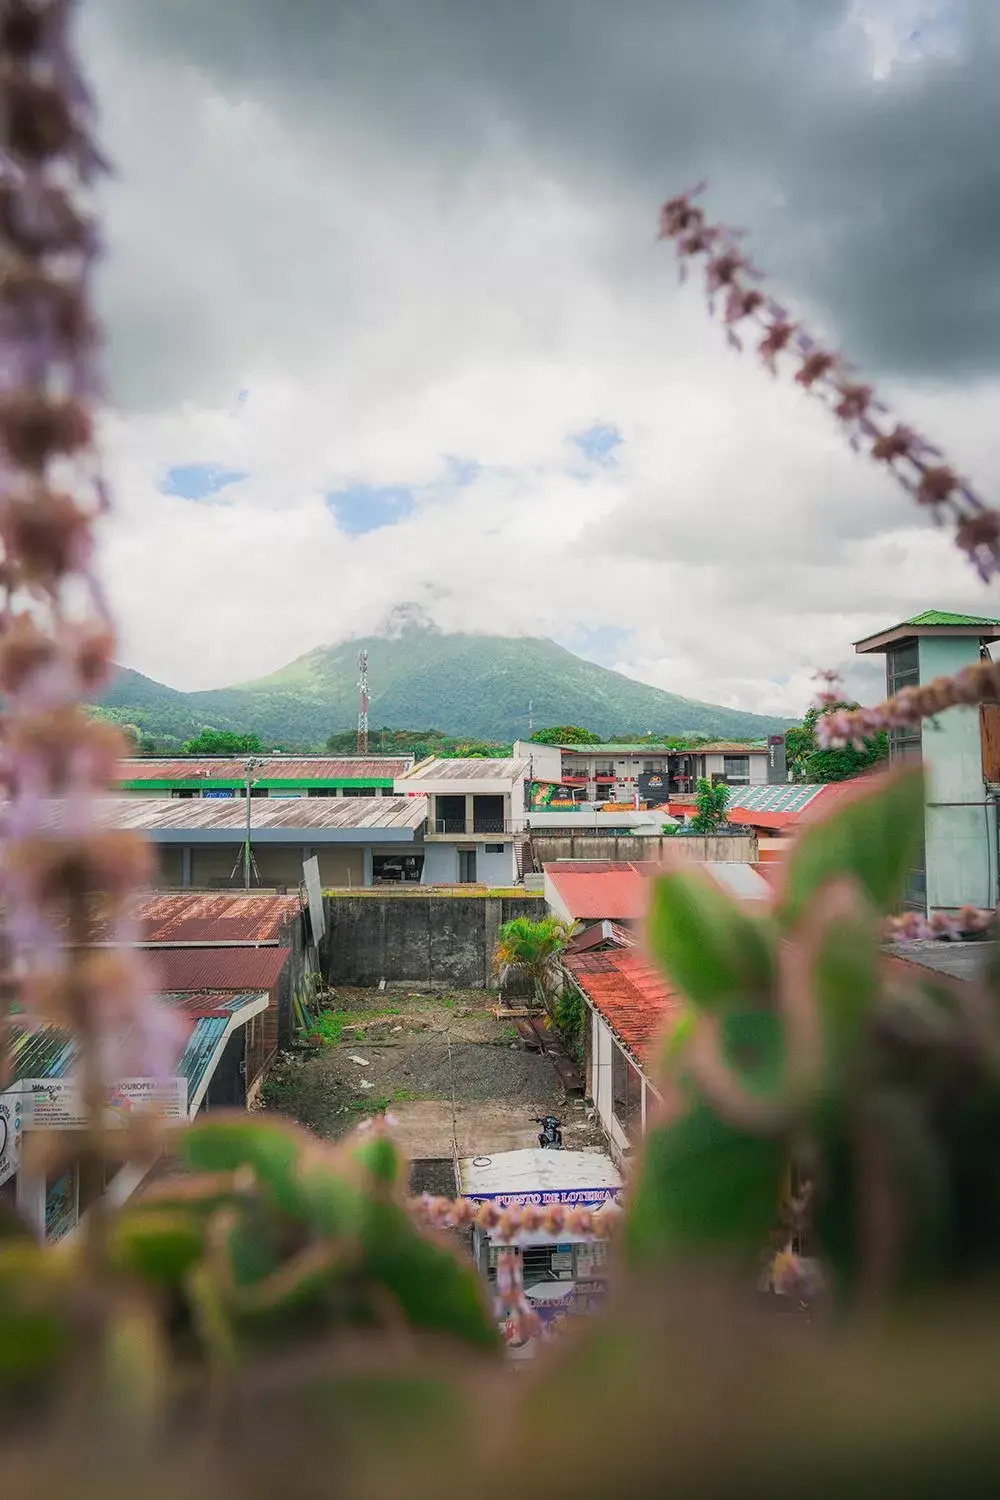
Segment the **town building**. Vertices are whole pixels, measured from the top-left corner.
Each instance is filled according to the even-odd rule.
[[[591,951],[564,954],[563,968],[584,999],[589,1013],[584,1035],[585,1045],[586,1095],[593,1103],[615,1159],[621,1162],[638,1146],[662,1096],[651,1081],[656,1071],[657,1051],[668,1025],[683,1014],[685,1002],[665,977],[637,950],[616,944]]]
[[[430,885],[477,884],[498,887],[514,885],[520,877],[527,824],[527,790],[531,767],[528,759],[427,758],[394,780],[395,795],[426,808],[426,825],[423,837],[421,883]]]
[[[584,925],[561,958],[564,976],[580,993],[590,1012],[584,1034],[586,1088],[616,1160],[623,1160],[640,1142],[660,1096],[653,1083],[658,1048],[672,1020],[682,1013],[686,1002],[637,946],[634,930],[645,913],[652,870],[633,867],[602,871],[594,866],[579,872],[546,865],[546,890],[554,897],[553,911],[567,912]],[[698,866],[728,894],[753,905],[770,898],[768,883],[749,865],[715,862]]]
[[[25,1140],[33,1133],[83,1131],[86,1125],[78,1078],[80,1048],[74,1036],[53,1026],[29,1027],[14,1016],[8,1028],[6,1055],[8,1074],[0,1101],[0,1198],[8,1200],[39,1237],[54,1242],[75,1232],[88,1209],[101,1197],[116,1205],[128,1200],[154,1168],[156,1158],[110,1167],[82,1154],[54,1169],[30,1168],[25,1153]],[[267,993],[161,993],[159,1000],[179,1013],[185,1036],[171,1078],[159,1084],[148,1078],[126,1078],[108,1092],[109,1117],[125,1122],[136,1109],[153,1100],[169,1123],[180,1124],[214,1108],[242,1107],[259,1089],[265,1064],[265,1049],[252,1030],[270,1006]]]
[[[513,752],[531,761],[532,805],[540,810],[573,808],[574,803],[616,803],[633,808],[637,802],[651,806],[664,804],[672,793],[694,792],[699,779],[721,780],[734,787],[763,785],[786,780],[783,737],[775,735],[769,743],[710,742],[685,751],[674,751],[648,743],[546,746],[518,741]]]
[[[635,925],[645,916],[651,880],[663,869],[659,863],[567,860],[544,864],[543,869],[545,898],[551,913],[566,922],[586,925],[605,922]],[[766,900],[770,888],[751,865],[733,862],[699,861],[696,865],[724,891],[743,900]]]
[[[794,834],[801,825],[826,815],[857,784],[856,780],[829,784],[803,783],[735,788],[731,792],[727,813],[731,825],[751,831],[757,840],[758,860],[763,865],[781,860],[788,851]],[[683,797],[674,795],[669,804],[671,814],[682,823],[691,819],[696,810],[694,796]]]
[[[248,836],[252,856],[251,885],[261,888],[298,891],[303,880],[303,861],[316,855],[321,883],[328,887],[369,886],[383,878],[421,878],[423,867],[423,831],[427,816],[427,799],[382,798],[278,799],[165,799],[140,797],[107,799],[102,813],[111,825],[144,833],[154,848],[157,865],[153,883],[160,888],[239,889],[245,885],[244,852]]]
[[[925,914],[954,911],[969,903],[982,908],[996,907],[1000,893],[1000,828],[997,807],[1000,796],[1000,706],[990,704],[980,709],[957,707],[919,724],[890,732],[890,764],[920,761],[926,769],[927,789],[922,849],[907,881],[905,906]],[[931,610],[855,642],[856,653],[885,655],[887,697],[907,687],[922,686],[990,657],[989,644],[1000,640],[1000,620]]]
[[[598,1313],[607,1303],[608,1243],[563,1229],[556,1235],[540,1230],[520,1233],[512,1241],[502,1236],[502,1226],[483,1228],[477,1225],[473,1231],[473,1258],[479,1272],[491,1287],[495,1285],[499,1256],[510,1253],[519,1261],[525,1296],[541,1322],[541,1339],[522,1340],[515,1322],[501,1325],[509,1357],[533,1358],[536,1344],[543,1341],[563,1319]],[[562,1206],[589,1209],[595,1213],[614,1212],[624,1183],[616,1166],[602,1150],[555,1151],[533,1148],[478,1155],[458,1161],[459,1193],[476,1203],[494,1203],[498,1209]]]
[[[239,755],[210,757],[134,758],[122,760],[116,788],[121,795],[179,799],[196,798],[221,799],[245,797],[249,762],[253,762],[250,795],[257,798],[344,797],[392,796],[394,778],[413,766],[413,757],[316,757]]]

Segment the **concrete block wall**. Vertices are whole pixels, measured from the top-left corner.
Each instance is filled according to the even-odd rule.
[[[435,988],[485,988],[491,983],[493,957],[500,926],[518,915],[538,920],[548,914],[543,896],[510,897],[440,893],[412,894],[379,889],[364,893],[339,892],[326,896],[327,928],[321,959],[324,976],[330,984],[375,985],[382,979]]]
[[[756,863],[758,859],[757,836],[694,836],[630,835],[614,837],[597,833],[581,834],[534,831],[530,837],[536,867],[562,859],[627,862],[656,862],[669,855],[699,862]]]

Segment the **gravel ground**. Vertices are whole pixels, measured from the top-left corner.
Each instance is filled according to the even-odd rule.
[[[367,1115],[406,1100],[454,1100],[457,1106],[498,1101],[529,1116],[559,1109],[565,1099],[561,1085],[548,1059],[521,1049],[511,1023],[495,1019],[483,991],[437,997],[340,989],[333,998],[337,1012],[344,1014],[341,1041],[323,1046],[311,1055],[285,1055],[265,1087],[267,1107],[290,1115],[326,1137],[340,1137]]]

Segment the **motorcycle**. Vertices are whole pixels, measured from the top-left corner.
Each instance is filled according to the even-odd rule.
[[[563,1149],[562,1122],[554,1116],[548,1115],[544,1117],[532,1117],[533,1121],[541,1125],[542,1129],[538,1136],[539,1148],[559,1150]]]

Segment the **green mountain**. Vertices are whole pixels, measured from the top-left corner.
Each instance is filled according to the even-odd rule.
[[[300,748],[321,746],[330,733],[350,728],[357,721],[357,654],[363,646],[369,653],[370,719],[372,727],[432,725],[452,735],[507,741],[528,736],[528,704],[532,702],[534,725],[580,724],[600,734],[688,733],[749,739],[784,730],[789,721],[754,715],[673,695],[582,659],[547,639],[453,634],[413,625],[395,635],[365,638],[313,650],[266,678],[222,689],[183,693],[123,669],[100,703],[115,718],[135,724],[156,737],[188,738],[205,726],[258,733],[265,742]]]

